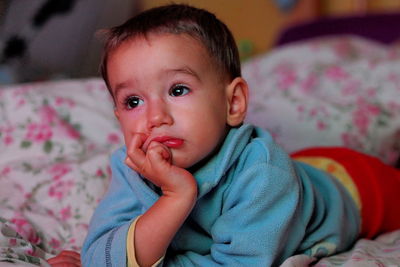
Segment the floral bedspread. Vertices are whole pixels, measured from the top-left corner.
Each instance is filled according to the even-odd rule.
[[[113,103],[102,81],[95,79],[71,80],[16,85],[0,88],[0,266],[48,266],[45,260],[63,249],[80,250],[87,231],[89,221],[94,209],[106,190],[110,178],[109,155],[124,142],[118,124],[113,114]],[[341,39],[324,40],[284,47],[268,54],[248,61],[244,66],[244,75],[250,84],[251,94],[248,120],[272,131],[275,137],[289,152],[309,145],[345,145],[379,156],[387,162],[393,162],[400,152],[400,117],[400,53],[379,45],[358,39],[345,38]],[[360,240],[350,251],[318,261],[317,266],[400,266],[400,231],[380,236],[377,240]],[[302,256],[294,256],[285,261],[285,266],[306,266],[315,260]]]
[[[290,152],[312,146],[345,146],[377,156],[389,163],[393,163],[400,153],[400,45],[387,46],[353,36],[343,36],[317,39],[284,46],[246,62],[243,67],[243,75],[247,80],[251,89],[248,121],[269,129],[280,144]]]
[[[88,223],[96,205],[106,190],[110,173],[108,162],[110,153],[122,144],[122,136],[113,114],[113,104],[103,83],[98,79],[38,83],[13,86],[0,89],[0,218],[1,229],[0,246],[0,262],[6,260],[13,262],[28,261],[38,265],[45,264],[40,258],[47,257],[64,249],[80,250],[88,227]]]

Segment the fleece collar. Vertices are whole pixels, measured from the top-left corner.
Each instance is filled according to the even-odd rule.
[[[200,198],[206,194],[216,186],[221,179],[234,164],[242,153],[249,141],[251,137],[254,127],[248,124],[245,124],[238,128],[232,128],[229,132],[220,150],[214,155],[199,169],[195,172],[193,174],[196,179],[198,186],[198,198]]]

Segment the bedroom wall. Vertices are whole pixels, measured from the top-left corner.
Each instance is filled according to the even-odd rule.
[[[376,12],[400,11],[400,0],[303,0],[253,0],[249,1],[237,0],[177,0],[176,3],[187,3],[201,8],[205,8],[216,14],[219,18],[225,22],[232,31],[244,55],[244,58],[266,52],[273,48],[276,39],[282,29],[291,25],[314,19],[320,16],[334,16],[348,14],[360,14]],[[141,9],[146,9],[171,2],[170,0],[140,0]],[[286,11],[279,9],[277,2],[286,3],[293,3],[295,7]],[[249,45],[254,47],[250,52],[246,50]]]
[[[355,14],[360,14],[382,12],[392,12],[400,10],[400,0],[351,0],[343,1],[325,0],[321,0],[321,15],[332,15]]]

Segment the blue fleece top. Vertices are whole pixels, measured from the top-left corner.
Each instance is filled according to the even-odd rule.
[[[172,241],[162,264],[166,266],[276,266],[292,255],[303,253],[315,256],[324,256],[348,249],[355,240],[359,232],[360,218],[359,212],[347,191],[331,176],[306,164],[294,161],[275,143],[269,133],[259,128],[247,124],[237,128],[231,129],[218,153],[212,156],[204,166],[194,173],[198,186],[198,199],[191,213]],[[113,177],[107,193],[96,209],[91,221],[88,235],[82,249],[83,266],[126,266],[126,238],[130,223],[155,203],[159,197],[156,190],[151,186],[138,174],[125,165],[126,148],[121,148],[112,155],[111,162]]]

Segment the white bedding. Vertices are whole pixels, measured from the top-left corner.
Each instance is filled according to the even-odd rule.
[[[23,239],[51,254],[55,254],[62,249],[70,249],[79,250],[84,239],[92,212],[106,189],[110,175],[108,160],[111,152],[122,144],[122,137],[113,114],[112,102],[102,82],[98,79],[89,79],[19,85],[0,90],[0,115],[1,119],[0,130],[0,216],[8,221],[8,225],[19,233]],[[9,245],[3,243],[0,257],[20,257],[20,253],[14,254],[11,245],[15,243],[14,239],[9,239]],[[36,251],[28,245],[26,253],[36,255]]]
[[[377,156],[388,163],[394,163],[400,152],[400,46],[387,46],[353,36],[336,37],[316,39],[285,46],[251,60],[243,65],[243,74],[251,87],[248,121],[269,129],[275,136],[277,141],[290,152],[312,146],[345,146]]]

